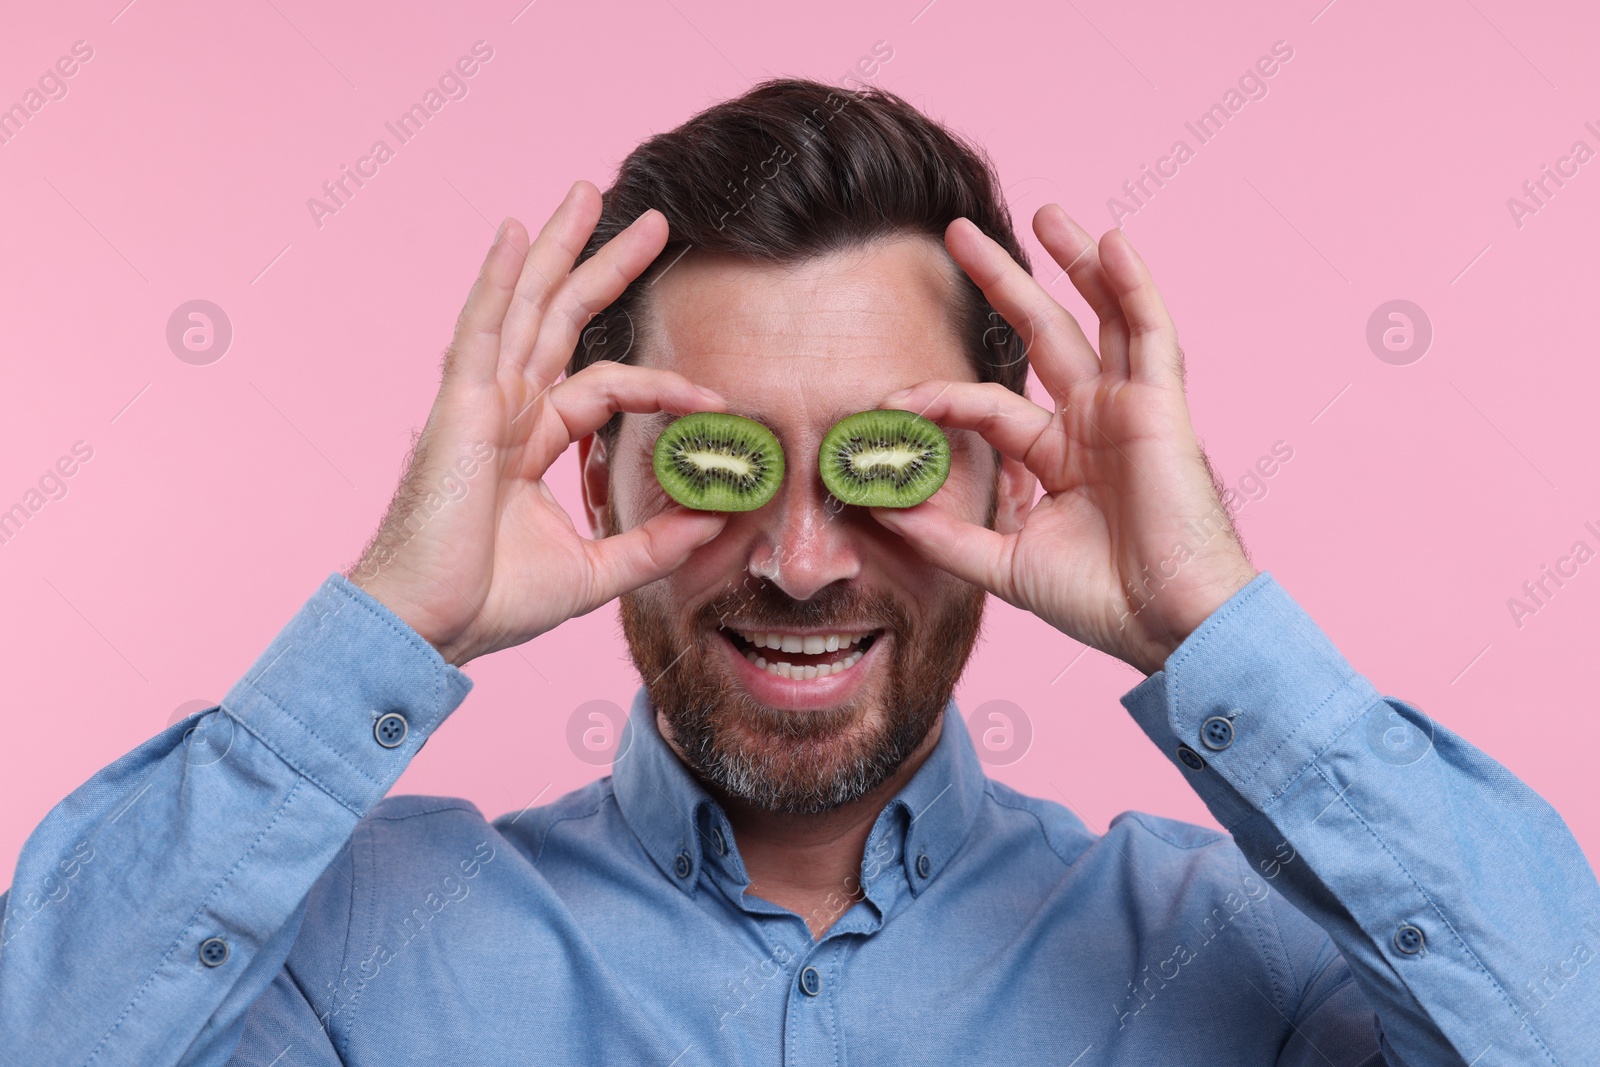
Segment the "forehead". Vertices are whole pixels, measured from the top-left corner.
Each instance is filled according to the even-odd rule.
[[[976,381],[976,374],[951,320],[959,271],[936,238],[902,235],[786,265],[687,255],[657,279],[648,296],[649,329],[638,362],[675,371],[724,395],[733,411],[779,425],[820,422],[823,429],[844,415],[876,406],[885,395],[930,378]],[[649,419],[650,424],[664,424],[670,416]]]

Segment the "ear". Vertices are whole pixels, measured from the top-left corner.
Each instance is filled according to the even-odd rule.
[[[583,502],[592,536],[598,538],[605,536],[607,525],[605,520],[609,506],[609,457],[604,443],[597,434],[589,434],[577,443]]]
[[[1002,455],[997,488],[996,511],[994,529],[999,534],[1013,534],[1021,529],[1028,513],[1032,508],[1037,489],[1037,478],[1019,461]]]

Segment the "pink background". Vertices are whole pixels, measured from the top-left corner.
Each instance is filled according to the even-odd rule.
[[[881,40],[894,53],[872,78],[988,146],[1044,282],[1059,276],[1027,231],[1032,211],[1054,199],[1097,234],[1113,225],[1106,201],[1170,145],[1280,39],[1294,57],[1125,224],[1168,298],[1187,352],[1193,417],[1219,474],[1233,486],[1280,440],[1294,451],[1238,517],[1249,546],[1382,692],[1405,697],[1509,766],[1561,810],[1592,858],[1600,854],[1595,697],[1580,673],[1594,658],[1600,562],[1589,563],[1519,628],[1506,601],[1600,522],[1594,472],[1596,242],[1600,161],[1587,162],[1537,213],[1515,220],[1506,201],[1600,125],[1593,5],[1440,0],[1397,6],[1358,0],[1190,5],[1093,1],[1003,6],[956,0],[749,5],[692,0],[322,4],[299,0],[236,4],[107,0],[31,6],[0,35],[0,106],[18,100],[80,39],[94,55],[0,152],[0,360],[0,510],[18,502],[81,439],[94,454],[0,551],[6,689],[0,745],[0,867],[8,872],[30,827],[96,769],[163,728],[185,702],[216,702],[320,581],[356,556],[385,508],[410,437],[435,392],[438,359],[496,222],[509,213],[536,229],[576,177],[604,185],[631,145],[761,78],[788,73],[838,81]],[[958,694],[965,707],[1010,700],[1032,724],[1032,748],[991,774],[1025,791],[1071,803],[1095,830],[1128,807],[1209,823],[1205,808],[1116,703],[1138,674],[999,604]],[[636,685],[610,606],[523,647],[469,665],[477,689],[406,774],[397,790],[469,796],[490,816],[571,790],[603,772],[568,749],[567,720],[586,701],[627,703]],[[376,139],[479,39],[494,57],[338,214],[315,226],[305,202]],[[1392,298],[1416,302],[1433,322],[1432,348],[1409,366],[1380,361],[1365,341],[1368,315]],[[199,367],[176,359],[164,336],[172,310],[194,298],[221,305],[235,332],[224,358]],[[576,508],[575,465],[565,460],[552,477],[558,495]],[[1060,278],[1050,289],[1082,318],[1087,310]]]

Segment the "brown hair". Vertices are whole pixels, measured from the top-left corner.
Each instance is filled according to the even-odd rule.
[[[643,341],[648,284],[688,253],[727,254],[759,262],[785,264],[901,234],[926,234],[942,242],[945,227],[957,217],[967,217],[1026,269],[1032,266],[1016,238],[994,168],[981,148],[971,145],[891,92],[874,86],[849,91],[811,80],[781,78],[761,82],[744,94],[701,111],[680,126],[643,141],[623,160],[614,183],[604,192],[602,217],[578,259],[581,264],[649,207],[662,211],[671,227],[668,243],[648,269],[585,327],[568,369],[571,374],[600,359],[626,359]],[[951,312],[981,381],[998,382],[1021,394],[1028,366],[1023,339],[999,316],[965,273],[952,265],[959,295]],[[620,422],[615,415],[600,436],[612,442]]]

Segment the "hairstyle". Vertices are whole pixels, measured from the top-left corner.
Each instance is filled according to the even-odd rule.
[[[643,141],[621,163],[614,183],[603,194],[602,216],[576,262],[583,263],[648,208],[660,209],[670,223],[669,241],[654,262],[584,328],[568,369],[571,374],[602,358],[626,360],[646,342],[646,299],[649,283],[687,254],[730,255],[762,263],[787,264],[907,233],[929,235],[941,242],[946,226],[959,216],[970,219],[1027,270],[1032,266],[1015,236],[994,168],[981,148],[971,145],[891,92],[874,86],[849,91],[811,80],[780,78],[759,83],[746,93],[703,110],[678,127]],[[1024,341],[993,308],[966,274],[952,264],[958,294],[950,313],[980,379],[1023,393],[1028,366]],[[601,431],[603,441],[614,442],[620,414]]]

